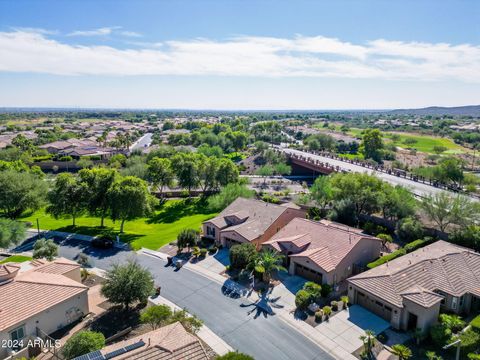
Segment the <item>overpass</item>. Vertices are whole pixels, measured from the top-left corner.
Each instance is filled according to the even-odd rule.
[[[356,172],[374,174],[379,178],[395,186],[400,185],[408,189],[415,195],[419,197],[423,197],[443,191],[447,191],[457,195],[457,193],[440,185],[436,185],[407,173],[398,171],[397,172],[385,169],[381,167],[376,167],[369,164],[346,160],[323,153],[313,153],[282,147],[276,147],[277,150],[286,154],[290,161],[293,168],[300,167],[307,169],[315,173],[324,174],[329,174],[333,172]],[[476,197],[470,196],[472,200],[479,200]]]

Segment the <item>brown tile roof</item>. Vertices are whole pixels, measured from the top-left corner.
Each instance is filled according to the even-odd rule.
[[[34,271],[43,273],[58,274],[63,275],[75,269],[80,268],[79,264],[73,261],[69,260],[65,258],[58,258],[53,261],[49,262],[43,259],[31,260],[31,264],[36,267],[32,270]]]
[[[19,271],[21,267],[17,264],[13,263],[7,263],[0,265],[0,278],[7,276],[13,275],[14,273]]]
[[[39,272],[35,268],[27,271],[19,273],[12,281],[0,285],[0,332],[22,322],[37,314],[47,310],[56,305],[88,290],[84,285],[59,274]]]
[[[291,208],[264,202],[259,200],[238,198],[226,208],[216,217],[205,222],[206,223],[211,223],[221,229],[225,229],[225,231],[234,231],[250,241],[255,239],[264,234],[264,233],[280,215]],[[231,223],[229,218],[236,218],[242,223]]]
[[[292,252],[291,257],[307,258],[321,268],[328,272],[334,270],[339,263],[351,252],[360,241],[382,241],[379,239],[362,233],[362,230],[333,222],[324,220],[318,222],[301,218],[294,218],[268,241],[263,244],[273,246],[274,248]]]
[[[138,360],[204,360],[208,359],[206,352],[201,343],[195,336],[187,332],[179,321],[131,339],[110,345],[100,351],[104,355],[141,341],[145,342],[143,346],[137,349],[118,356],[114,357],[115,360],[125,360],[129,359]]]
[[[420,288],[426,290],[420,295],[406,295],[408,299],[416,298],[420,304],[423,301],[424,305],[433,304],[437,300],[430,294],[437,290],[456,296],[461,296],[466,293],[470,293],[480,296],[480,255],[472,250],[443,241],[438,241],[432,244],[360,274],[349,278],[348,281],[358,287],[373,294],[398,307],[403,307],[403,301],[406,293],[410,294],[412,289]],[[425,300],[419,300],[420,296]]]

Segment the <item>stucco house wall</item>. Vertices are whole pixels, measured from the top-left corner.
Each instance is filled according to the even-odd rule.
[[[51,334],[57,330],[62,328],[89,312],[88,301],[88,290],[86,290],[76,296],[54,306],[49,309],[16,324],[0,332],[0,345],[3,340],[10,340],[10,332],[24,325],[25,336],[24,340],[26,341],[30,337],[36,337],[36,329],[37,327],[47,334]],[[8,350],[5,348],[0,348],[0,358],[2,359],[8,356]]]
[[[379,257],[381,252],[382,246],[381,241],[374,239],[361,239],[355,246],[340,262],[337,266],[333,276],[335,278],[331,281],[337,283],[347,278],[352,275],[353,269],[353,265],[356,264],[365,265]]]

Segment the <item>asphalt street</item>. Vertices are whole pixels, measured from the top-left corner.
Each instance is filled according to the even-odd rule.
[[[275,315],[267,315],[256,309],[248,299],[231,297],[222,290],[222,285],[190,270],[184,269],[177,271],[172,267],[166,267],[166,262],[158,258],[130,251],[113,249],[105,250],[92,248],[86,241],[68,240],[57,238],[55,240],[59,245],[59,256],[75,259],[81,251],[89,256],[90,265],[102,269],[108,269],[112,263],[121,263],[129,259],[135,259],[142,265],[148,268],[154,276],[156,284],[162,286],[161,295],[167,299],[195,314],[214,332],[221,337],[234,348],[242,352],[252,355],[257,360],[305,360],[322,359],[329,360],[334,358],[320,349],[317,345],[291,327]]]

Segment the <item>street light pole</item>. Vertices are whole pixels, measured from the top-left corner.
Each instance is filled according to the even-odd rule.
[[[447,345],[442,348],[445,349],[445,350],[451,347],[456,345],[457,349],[456,350],[456,360],[460,360],[460,353],[461,343],[461,339],[458,339],[452,343]]]
[[[40,234],[39,220],[40,219],[36,218],[37,228],[37,232],[39,236]]]

